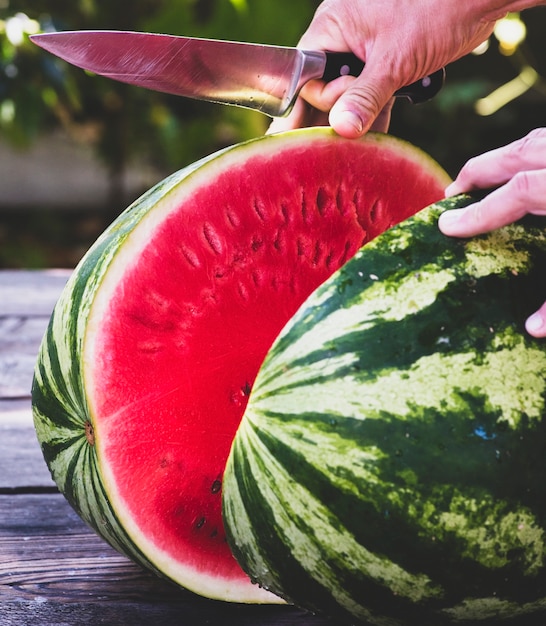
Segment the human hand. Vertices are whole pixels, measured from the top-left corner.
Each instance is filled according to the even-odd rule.
[[[344,76],[326,84],[321,81],[311,81],[304,86],[294,109],[289,116],[273,121],[269,133],[305,126],[329,123],[340,135],[351,138],[359,136],[369,130],[387,130],[393,92],[416,81],[468,53],[491,34],[495,21],[510,9],[499,8],[500,1],[458,2],[451,0],[416,0],[410,3],[405,0],[324,0],[317,10],[309,27],[298,44],[300,48],[334,51],[351,51],[366,62],[365,68],[359,77]],[[489,9],[483,5],[495,5]]]
[[[446,189],[446,195],[454,195],[477,188],[487,189],[496,188],[481,200],[465,208],[447,211],[440,216],[439,223],[440,230],[447,235],[461,237],[468,237],[487,232],[511,223],[528,214],[546,216],[546,128],[540,128],[533,131],[523,138],[501,148],[491,151],[469,160],[461,170],[454,182]],[[535,337],[546,337],[546,302],[542,307],[527,319],[526,330]]]

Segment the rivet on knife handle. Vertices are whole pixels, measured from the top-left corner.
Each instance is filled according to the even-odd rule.
[[[443,86],[445,77],[445,69],[443,68],[411,84],[396,91],[394,95],[398,97],[405,97],[415,104],[425,102],[429,100],[437,94]],[[329,82],[344,75],[359,76],[366,64],[352,53],[336,52],[327,52],[325,70],[322,78],[325,82]]]

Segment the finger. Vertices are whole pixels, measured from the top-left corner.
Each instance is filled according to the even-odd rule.
[[[325,82],[321,80],[312,80],[305,84],[299,95],[304,98],[310,105],[319,110],[325,112],[329,112],[332,107],[335,103],[344,93],[355,82],[356,78],[347,74],[346,76],[341,76],[330,82]]]
[[[544,303],[542,307],[536,312],[529,317],[526,322],[526,329],[529,334],[537,338],[546,337],[546,303]]]
[[[487,195],[484,199],[465,208],[447,211],[440,216],[439,223],[440,230],[446,235],[462,237],[468,237],[487,232],[514,222],[528,213],[539,215],[546,215],[546,169],[516,173],[506,184]]]
[[[490,151],[469,160],[463,167],[453,183],[446,190],[446,196],[455,195],[476,188],[486,188],[493,187],[503,184],[512,178],[518,172],[545,168],[546,162],[546,128],[541,128],[533,130],[525,137],[500,148]]]
[[[329,83],[317,80],[311,81],[305,85],[295,103],[292,110],[288,116],[275,118],[271,124],[266,134],[274,133],[303,127],[328,125],[328,117],[327,112],[351,82],[355,80],[353,76],[343,76]]]
[[[369,130],[381,112],[388,104],[393,94],[401,85],[394,83],[388,72],[383,71],[376,73],[369,62],[361,74],[340,97],[331,109],[329,119],[331,125],[338,134],[350,138],[354,138],[360,136]]]

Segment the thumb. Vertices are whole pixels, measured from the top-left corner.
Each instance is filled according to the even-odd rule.
[[[378,76],[367,64],[360,76],[356,80],[352,81],[351,85],[336,102],[331,109],[329,116],[329,122],[332,127],[339,135],[349,138],[355,138],[367,132],[391,98],[393,94],[400,86],[383,70]]]

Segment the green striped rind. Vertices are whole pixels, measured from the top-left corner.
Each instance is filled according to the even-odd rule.
[[[206,159],[168,177],[145,194],[124,212],[96,242],[75,270],[57,302],[41,345],[35,369],[32,391],[32,404],[35,427],[45,460],[58,487],[81,517],[115,548],[148,567],[155,569],[126,533],[114,511],[106,494],[95,447],[89,444],[86,435],[86,422],[93,422],[86,399],[82,355],[89,315],[96,294],[112,262],[135,228],[149,212],[168,196],[170,192],[203,163]]]
[[[521,223],[466,241],[441,236],[436,224],[439,211],[469,202],[469,197],[457,197],[435,205],[372,241],[306,301],[273,345],[258,376],[226,469],[223,496],[225,522],[233,551],[251,577],[270,590],[305,608],[385,626],[413,623],[426,626],[546,612],[546,465],[543,461],[546,436],[546,343],[524,333],[524,318],[542,302],[546,261],[546,232],[540,221]]]
[[[312,149],[313,142],[342,141],[329,129],[303,129],[251,141],[219,151],[166,179],[139,199],[107,230],[86,255],[73,274],[55,308],[39,352],[32,391],[35,426],[45,459],[58,486],[82,518],[93,527],[113,546],[151,569],[157,569],[143,553],[126,529],[120,504],[111,502],[112,492],[107,494],[108,468],[101,466],[100,444],[90,445],[86,437],[86,423],[93,425],[93,417],[86,395],[86,373],[84,367],[85,346],[93,345],[90,319],[95,323],[106,298],[121,277],[127,264],[138,258],[139,245],[148,240],[154,227],[194,188],[212,181],[224,169],[239,164],[249,158],[293,147],[298,151]],[[365,141],[391,149],[402,155],[406,152],[411,160],[440,179],[446,175],[430,157],[404,142],[388,136],[368,134]]]

